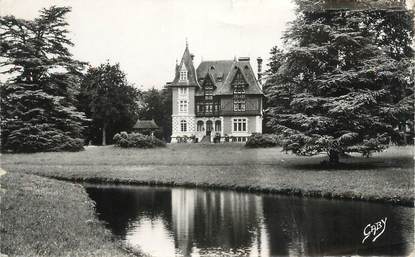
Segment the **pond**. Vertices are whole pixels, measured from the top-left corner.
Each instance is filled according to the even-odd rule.
[[[103,221],[116,237],[132,248],[153,256],[286,256],[351,255],[407,255],[413,249],[414,225],[414,209],[409,207],[359,201],[316,199],[264,194],[257,194],[220,190],[138,186],[104,186],[86,185],[87,192],[96,203],[96,211],[99,219]],[[375,235],[370,234],[370,229],[376,227],[380,228]],[[370,236],[362,243],[365,228],[365,233]]]

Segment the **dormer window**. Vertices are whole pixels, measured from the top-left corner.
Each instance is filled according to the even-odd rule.
[[[182,67],[180,71],[180,75],[179,80],[181,82],[187,82],[188,80],[188,73],[186,68],[185,65],[182,65]]]
[[[180,81],[187,81],[187,72],[185,71],[181,71],[180,74]]]
[[[246,111],[246,93],[245,89],[247,85],[242,75],[241,71],[238,71],[236,74],[232,84],[233,86],[233,97],[234,111],[237,112],[242,112]]]

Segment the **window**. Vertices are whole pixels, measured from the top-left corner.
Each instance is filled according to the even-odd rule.
[[[204,105],[200,103],[197,103],[197,112],[199,113],[203,113],[204,111]]]
[[[214,112],[219,112],[219,103],[217,102],[215,103],[214,104]]]
[[[234,95],[234,111],[245,111],[246,102],[244,97],[235,97]]]
[[[203,121],[198,121],[197,124],[197,131],[203,131],[204,130],[203,125]]]
[[[181,132],[186,132],[187,130],[187,124],[186,120],[183,120],[180,122]]]
[[[238,87],[237,86],[234,90],[234,94],[233,98],[234,104],[234,111],[245,111],[246,102],[245,97],[245,92],[244,88]]]
[[[179,112],[183,113],[187,113],[188,111],[188,104],[187,100],[180,100],[179,103]]]
[[[179,90],[179,96],[187,96],[188,94],[188,88],[184,87],[180,87]]]
[[[182,68],[180,70],[180,74],[179,81],[184,82],[188,80],[188,75],[187,70],[183,62]]]
[[[208,120],[206,123],[206,131],[212,131],[213,129],[213,125],[212,121]]]
[[[245,118],[234,118],[233,121],[233,131],[236,132],[246,132],[247,130],[247,119]]]
[[[215,120],[215,131],[221,131],[221,121],[217,120],[216,122]]]
[[[206,103],[205,106],[205,113],[212,113],[213,111],[213,104],[211,103]]]
[[[185,71],[181,71],[180,74],[180,80],[182,81],[186,81],[187,79],[187,72]]]
[[[213,87],[211,86],[205,86],[205,100],[208,101],[212,101],[213,99]]]
[[[180,81],[187,81],[187,71],[181,71],[180,74]]]
[[[232,82],[233,92],[234,111],[237,112],[241,112],[246,110],[246,103],[245,94],[246,94],[245,90],[248,86],[240,69],[239,71],[239,68]]]

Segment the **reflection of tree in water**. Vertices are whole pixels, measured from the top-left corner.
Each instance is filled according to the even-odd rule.
[[[211,191],[180,189],[172,189],[172,206],[173,226],[175,237],[175,245],[185,257],[191,254],[193,245],[200,249],[211,249],[221,247],[222,251],[227,251],[231,249],[246,249],[250,248],[256,238],[256,234],[261,233],[259,219],[262,215],[262,205],[260,197],[252,194],[247,194],[229,191]]]
[[[407,246],[400,244],[405,241],[404,230],[413,236],[413,224],[402,221],[402,217],[414,216],[408,213],[412,208],[394,207],[390,205],[350,201],[334,201],[288,197],[276,197],[268,196],[263,198],[264,215],[270,237],[269,241],[271,255],[305,255],[309,256],[324,255],[354,254],[387,255],[405,254]],[[362,244],[363,235],[362,231],[367,224],[378,221],[383,217],[388,217],[387,227],[384,234],[374,242]]]
[[[145,217],[153,220],[160,216],[165,221],[171,221],[171,190],[167,188],[154,190],[154,188],[146,187],[132,187],[124,186],[104,187],[87,187],[86,189],[91,198],[96,202],[96,209],[99,219],[104,221],[111,230],[114,235],[123,237],[124,238],[128,230],[131,223],[138,220],[141,217]],[[171,230],[171,223],[166,222],[166,226]]]
[[[411,245],[414,231],[413,218],[413,208],[409,208],[390,205],[355,201],[324,200],[266,195],[262,196],[230,191],[217,191],[144,187],[91,187],[86,189],[92,199],[96,201],[96,209],[100,219],[106,222],[114,234],[125,238],[126,233],[132,229],[129,225],[140,224],[140,220],[162,221],[164,225],[159,228],[174,236],[174,247],[172,242],[172,250],[176,249],[185,256],[189,256],[196,246],[200,253],[207,252],[214,254],[233,253],[239,249],[239,254],[251,254],[259,256],[318,255],[405,255]],[[363,229],[368,223],[373,223],[387,216],[387,226],[385,232],[374,242],[368,239],[366,243],[362,245]],[[158,226],[156,222],[150,226]]]

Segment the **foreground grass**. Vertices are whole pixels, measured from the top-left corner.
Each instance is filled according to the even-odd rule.
[[[1,177],[1,222],[0,226],[1,244],[1,253],[11,256],[95,256],[99,257],[110,256],[131,256],[121,249],[115,242],[111,241],[110,233],[98,221],[94,213],[92,201],[88,197],[83,187],[75,184],[40,177],[26,174],[9,173]]]
[[[393,147],[368,159],[356,156],[343,160],[344,164],[335,169],[321,167],[320,163],[326,156],[308,157],[300,157],[283,153],[280,148],[260,149],[247,149],[240,145],[171,145],[162,149],[122,149],[111,146],[103,147],[89,147],[84,152],[71,153],[6,154],[2,156],[2,167],[10,172],[21,172],[74,181],[138,184],[156,184],[186,186],[198,186],[262,192],[268,192],[332,198],[358,199],[390,202],[413,206],[414,194],[413,147]]]

